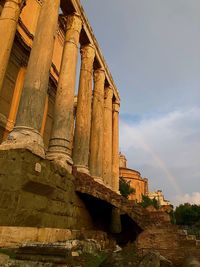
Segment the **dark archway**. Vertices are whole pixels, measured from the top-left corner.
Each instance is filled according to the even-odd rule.
[[[99,199],[87,194],[78,193],[79,196],[84,203],[90,215],[94,226],[94,230],[98,230],[107,232],[108,234],[109,232],[110,226],[111,214],[112,208],[113,206],[109,203],[100,199]]]
[[[122,229],[121,233],[113,235],[116,240],[118,245],[123,246],[124,246],[128,243],[132,243],[132,242],[136,241],[136,240],[138,236],[142,231],[142,230],[137,224],[137,223],[132,220],[127,214],[123,214],[122,216],[121,214],[121,225]]]
[[[103,200],[99,199],[87,194],[82,193],[78,193],[79,196],[84,203],[91,217],[94,226],[94,230],[98,230],[106,232],[110,237],[115,239],[118,245],[123,246],[130,242],[134,242],[142,231],[142,230],[138,225],[137,223],[133,221],[133,219],[126,214],[121,214],[120,218],[121,220],[121,232],[117,234],[114,234],[110,232],[111,218],[112,210],[114,206],[107,202]]]

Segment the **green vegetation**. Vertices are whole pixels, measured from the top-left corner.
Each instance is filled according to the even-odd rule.
[[[176,207],[174,214],[175,215],[176,223],[176,224],[181,225],[187,225],[189,226],[198,224],[199,226],[200,224],[200,205],[192,205],[188,203],[184,203],[186,204],[181,204],[180,206]]]
[[[135,189],[131,187],[130,183],[131,182],[126,180],[122,177],[120,177],[119,184],[119,188],[121,195],[128,199],[129,195],[135,193]]]
[[[107,253],[103,252],[99,253],[99,254],[94,256],[94,255],[91,256],[90,254],[90,258],[84,265],[84,267],[97,267],[101,266],[102,263],[107,259],[108,255]]]
[[[8,256],[12,259],[15,259],[16,257],[16,256],[15,252],[11,249],[10,250],[8,249],[0,248],[0,254],[4,254]]]
[[[179,205],[176,209],[175,208],[174,215],[176,224],[177,224],[184,227],[188,232],[188,234],[193,234],[197,236],[197,238],[200,238],[200,205],[192,205],[188,203],[187,203]]]
[[[148,206],[152,206],[157,209],[159,209],[159,205],[158,201],[154,198],[155,199],[150,199],[148,196],[142,195],[142,202],[140,204],[142,207],[147,208]]]

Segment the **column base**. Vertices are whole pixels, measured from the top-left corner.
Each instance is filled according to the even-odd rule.
[[[58,152],[54,151],[50,151],[48,152],[47,153],[46,158],[51,161],[53,161],[57,164],[65,169],[71,174],[72,172],[72,168],[73,162],[71,158],[68,154],[62,153],[59,151]]]
[[[104,186],[109,189],[113,191],[114,191],[111,186],[106,183],[103,182]]]
[[[13,131],[9,134],[7,138],[0,146],[0,150],[20,149],[26,149],[30,151],[34,154],[39,156],[43,158],[45,158],[45,153],[43,139],[40,133],[36,130],[30,127],[22,126],[16,126],[18,127],[14,127]]]
[[[89,175],[90,175],[90,174],[89,170],[87,166],[79,165],[74,165],[74,166],[77,170],[77,172],[83,173]]]
[[[105,186],[105,184],[102,178],[97,176],[92,176],[94,180],[100,184],[101,184]]]
[[[105,184],[106,187],[111,190],[114,191],[110,185]]]

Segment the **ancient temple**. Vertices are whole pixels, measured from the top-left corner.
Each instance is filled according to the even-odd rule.
[[[52,247],[53,244],[65,244],[71,240],[98,240],[100,251],[120,241],[124,244],[137,240],[138,248],[142,253],[152,247],[152,235],[155,240],[155,250],[159,251],[167,248],[166,255],[170,252],[170,259],[179,253],[180,258],[184,258],[178,242],[171,248],[171,237],[176,238],[181,236],[175,228],[172,237],[167,232],[171,227],[169,215],[161,211],[150,212],[134,202],[126,199],[119,194],[119,117],[120,99],[119,94],[88,20],[79,0],[0,0],[0,186],[0,247],[19,247],[23,245],[41,244]],[[157,238],[157,229],[164,233],[161,243]],[[195,253],[199,253],[199,247],[195,247]]]
[[[85,14],[78,1],[46,1],[32,0],[28,1],[16,0],[1,2],[0,39],[0,128],[1,150],[24,148],[39,156],[56,162],[71,172],[73,165],[80,172],[91,174],[95,179],[118,192],[119,163],[118,158],[118,118],[120,101],[119,94]],[[79,80],[77,103],[74,105],[76,81]],[[77,70],[77,64],[79,51],[81,55],[80,70]]]

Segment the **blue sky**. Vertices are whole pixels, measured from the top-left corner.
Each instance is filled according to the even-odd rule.
[[[162,189],[166,197],[175,204],[188,201],[200,204],[200,67],[200,0],[103,0],[99,1],[89,0],[80,0],[85,10],[120,93],[121,99],[120,130],[120,150],[127,155],[129,167],[139,170],[144,178],[148,176],[151,190]]]

